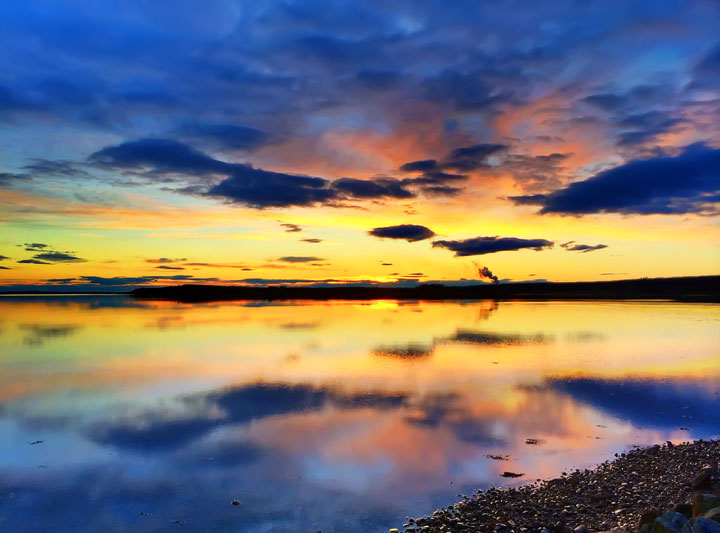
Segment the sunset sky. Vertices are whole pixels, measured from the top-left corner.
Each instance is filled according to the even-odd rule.
[[[720,4],[717,0],[673,1],[397,1],[148,0],[35,0],[0,4],[0,290],[44,287],[83,290],[125,290],[136,286],[186,283],[303,284],[451,281],[491,279],[568,281],[711,274],[720,272]]]

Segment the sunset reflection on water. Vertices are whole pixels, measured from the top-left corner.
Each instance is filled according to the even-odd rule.
[[[239,302],[196,305],[137,301],[123,297],[10,297],[0,300],[0,531],[44,530],[76,531],[80,523],[89,531],[112,530],[161,531],[178,520],[190,529],[213,531],[381,531],[403,523],[405,516],[426,514],[482,487],[519,483],[593,465],[633,445],[715,436],[720,433],[720,309],[717,305],[646,302],[360,302],[285,303]],[[499,477],[505,470],[525,474],[516,481]]]

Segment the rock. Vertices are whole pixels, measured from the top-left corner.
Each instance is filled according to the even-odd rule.
[[[700,517],[689,520],[683,527],[682,533],[720,533],[720,523],[704,518]]]
[[[240,505],[240,502],[237,500],[231,500],[231,505],[236,506]]]
[[[712,483],[712,475],[713,473],[711,468],[704,468],[699,472],[691,479],[690,483],[693,489],[700,489],[709,488]]]
[[[693,500],[693,517],[699,517],[716,507],[720,507],[720,497],[712,494],[704,493],[699,493],[694,495]]]
[[[589,530],[587,526],[585,525],[580,525],[573,529],[573,533],[589,533]]]
[[[720,523],[720,507],[716,507],[703,514],[704,518],[712,520],[717,522]]]
[[[689,518],[692,518],[693,508],[691,503],[679,503],[672,507],[673,511],[683,514]]]
[[[652,533],[653,525],[652,523],[646,523],[642,525],[641,525],[637,531],[637,533]]]
[[[638,526],[639,528],[645,524],[653,524],[656,518],[662,515],[662,511],[655,508],[647,509],[642,512],[639,519]]]
[[[688,518],[680,513],[669,511],[654,520],[652,533],[680,533],[684,525],[688,520]]]

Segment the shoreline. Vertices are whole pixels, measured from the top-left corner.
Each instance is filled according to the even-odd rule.
[[[415,287],[354,287],[348,286],[320,287],[266,286],[255,287],[207,285],[183,285],[171,287],[137,288],[130,293],[134,298],[152,300],[167,300],[185,303],[231,300],[445,300],[650,300],[667,300],[683,302],[720,303],[720,276],[694,276],[696,277],[650,278],[627,280],[583,282],[503,283],[494,284],[478,283],[458,286],[435,283],[421,284]]]
[[[714,533],[720,529],[720,439],[700,440],[674,445],[670,443],[642,448],[616,454],[614,459],[602,463],[595,468],[568,472],[557,478],[529,483],[516,488],[491,488],[434,512],[431,516],[409,520],[403,527],[390,529],[390,533],[450,532],[545,533],[586,533],[600,531],[655,533]]]

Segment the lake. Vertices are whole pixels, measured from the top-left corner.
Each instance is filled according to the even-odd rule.
[[[407,516],[421,516],[489,486],[512,485],[558,475],[569,469],[590,467],[634,446],[719,436],[720,425],[720,305],[664,302],[493,302],[231,302],[200,304],[137,301],[125,296],[18,296],[0,298],[0,531],[156,531],[341,532],[382,531],[401,526]],[[504,472],[523,474],[520,478],[502,478]]]

